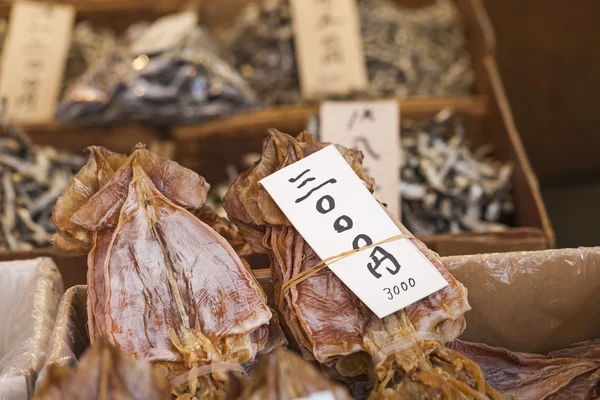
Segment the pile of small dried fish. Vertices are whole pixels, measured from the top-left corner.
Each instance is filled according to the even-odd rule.
[[[51,147],[33,145],[29,138],[18,127],[10,125],[2,128],[0,136],[0,173],[1,183],[0,187],[1,209],[0,224],[1,222],[0,250],[30,250],[36,247],[50,246],[50,238],[56,228],[50,221],[50,214],[55,201],[69,184],[73,176],[86,161],[83,157],[66,153]]]
[[[441,233],[474,232],[494,232],[508,229],[514,209],[511,192],[512,186],[512,164],[499,162],[491,156],[492,150],[491,146],[484,146],[474,152],[471,151],[465,138],[463,120],[454,116],[450,110],[443,110],[432,119],[419,122],[402,120],[402,138],[401,143],[402,159],[400,191],[402,198],[402,211],[403,221],[409,230],[418,235],[428,235]],[[453,124],[454,134],[449,132]]]
[[[369,83],[369,89],[364,93],[356,93],[348,97],[375,98],[389,97],[402,98],[413,96],[448,96],[469,94],[474,81],[474,77],[463,28],[458,11],[452,1],[441,0],[421,9],[402,8],[387,0],[359,0],[358,5]],[[291,13],[288,0],[265,0],[261,6],[252,3],[244,12],[242,17],[230,29],[222,34],[222,40],[231,48],[238,69],[256,91],[265,105],[302,103],[298,73],[295,55]]]
[[[57,202],[53,212],[53,219],[60,230],[53,238],[54,243],[66,250],[89,251],[88,260],[88,329],[92,343],[103,338],[129,355],[155,362],[165,369],[170,378],[177,377],[178,383],[174,384],[174,394],[183,398],[221,399],[225,396],[227,373],[219,370],[202,375],[187,374],[191,369],[222,363],[239,365],[254,360],[257,355],[267,352],[286,342],[276,316],[266,304],[266,297],[250,270],[223,237],[188,211],[201,209],[205,201],[209,187],[204,178],[174,162],[158,157],[139,144],[129,157],[111,152],[104,148],[92,147],[88,162]]]
[[[116,33],[109,29],[96,27],[89,21],[82,21],[75,26],[72,37],[70,50],[68,55],[62,89],[61,93],[64,93],[66,89],[78,79],[93,62],[104,57],[111,52],[115,50],[117,44]]]
[[[57,114],[60,119],[105,122],[126,120],[147,121],[162,124],[192,122],[199,122],[212,118],[227,115],[258,106],[258,101],[254,93],[236,71],[226,63],[218,48],[204,30],[196,25],[195,14],[183,13],[165,17],[149,25],[139,24],[131,26],[115,50],[95,63],[67,90],[66,95],[62,100]]]
[[[326,146],[305,131],[295,138],[271,128],[263,144],[262,158],[257,164],[239,176],[225,196],[224,205],[228,215],[256,252],[270,254],[271,270],[276,298],[282,298],[280,309],[305,358],[318,361],[331,375],[352,380],[367,373],[371,363],[375,364],[374,390],[371,399],[412,398],[439,398],[451,396],[457,399],[497,399],[502,398],[487,385],[479,368],[471,361],[456,352],[445,348],[442,343],[453,340],[465,329],[464,313],[469,310],[466,289],[445,269],[437,255],[426,250],[422,243],[413,240],[414,244],[433,264],[448,283],[447,287],[383,319],[378,318],[327,268],[281,293],[283,284],[320,262],[319,258],[292,225],[258,181],[292,162],[304,158]],[[337,146],[340,152],[369,189],[373,191],[374,181],[362,170],[362,152]],[[406,349],[381,354],[389,345],[401,341],[410,341]],[[437,339],[417,340],[411,339],[418,334],[437,333]],[[402,233],[410,233],[399,222],[395,221]]]

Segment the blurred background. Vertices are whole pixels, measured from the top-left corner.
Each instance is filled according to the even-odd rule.
[[[597,111],[598,100],[596,94],[600,87],[600,57],[594,46],[597,36],[597,17],[600,13],[600,2],[581,0],[569,2],[555,0],[547,1],[540,8],[540,3],[532,0],[508,0],[499,2],[486,0],[485,4],[497,38],[497,59],[517,125],[533,167],[540,181],[543,196],[555,228],[558,246],[597,245],[598,234],[596,227],[600,222],[596,209],[600,201],[600,158],[596,155],[600,144],[598,132],[600,115]]]

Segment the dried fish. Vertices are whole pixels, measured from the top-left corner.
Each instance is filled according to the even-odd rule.
[[[403,221],[412,232],[418,235],[428,235],[452,232],[496,232],[506,230],[511,223],[514,210],[511,193],[512,166],[508,163],[504,164],[493,158],[492,148],[488,145],[472,153],[464,136],[463,120],[455,115],[451,110],[442,110],[431,120],[418,121],[402,120],[402,157],[405,161],[401,169],[402,181],[400,185],[402,200]],[[454,126],[455,132],[452,136],[451,126]]]
[[[76,171],[83,165],[84,159],[77,155],[72,155],[49,147],[35,146],[23,131],[18,127],[10,125],[2,128],[0,135],[0,143],[8,145],[0,146],[0,167],[2,171],[2,184],[0,188],[1,204],[2,208],[1,215],[2,234],[0,236],[0,250],[29,250],[35,247],[50,246],[50,237],[55,230],[54,225],[50,223],[50,211],[58,197],[67,186]]]
[[[149,25],[133,25],[115,50],[95,63],[69,88],[59,107],[58,114],[59,119],[106,122],[126,120],[149,121],[162,124],[177,122],[198,122],[256,107],[260,105],[254,93],[237,72],[227,64],[221,52],[202,28],[190,22],[189,14],[183,13],[165,17]],[[156,40],[156,31],[163,28],[165,23],[181,27],[179,35],[164,31],[162,36],[169,35],[173,37],[169,44],[156,49],[148,48],[147,37],[153,35]]]
[[[83,354],[76,370],[55,365],[49,365],[45,380],[35,389],[34,400],[52,400],[75,399],[85,400],[108,399],[153,400],[167,400],[171,398],[168,383],[158,370],[145,360],[135,360],[106,342],[102,341],[95,344]]]
[[[489,143],[472,153],[464,134],[464,120],[449,109],[443,109],[432,118],[419,121],[402,119],[401,161],[401,181],[399,185],[399,192],[402,198],[402,216],[404,225],[416,235],[430,235],[446,233],[475,232],[498,232],[506,230],[512,223],[514,215],[514,205],[512,197],[512,179],[513,168],[510,163],[502,163],[493,157],[493,148]],[[309,121],[315,134],[319,137],[319,119],[314,114]]]
[[[86,71],[87,68],[96,60],[104,57],[111,52],[115,50],[117,43],[116,32],[106,28],[95,27],[91,21],[81,21],[75,27],[73,32],[62,85],[62,93],[64,94],[67,88]]]
[[[171,378],[178,376],[173,393],[182,398],[224,398],[227,375],[221,370],[199,376],[188,372],[192,369],[220,363],[241,364],[254,361],[255,356],[286,342],[276,317],[266,304],[266,297],[250,271],[223,237],[189,212],[203,207],[209,186],[203,178],[173,162],[159,157],[138,145],[127,159],[101,148],[94,148],[87,164],[57,203],[54,213],[60,232],[54,239],[57,244],[72,250],[73,242],[91,240],[91,251],[88,257],[88,325],[91,341],[105,339],[130,355],[150,360],[162,366]]]
[[[438,0],[429,6],[419,9],[402,8],[388,0],[359,0],[358,4],[365,57],[370,85],[366,92],[352,94],[343,98],[361,97],[365,98],[469,95],[474,81],[474,74],[467,49],[464,31],[458,11],[452,1]],[[221,39],[232,51],[237,67],[255,90],[265,105],[303,103],[300,91],[298,73],[295,55],[291,13],[288,0],[264,0],[261,5],[252,4],[245,9],[241,18],[228,30],[221,33]]]

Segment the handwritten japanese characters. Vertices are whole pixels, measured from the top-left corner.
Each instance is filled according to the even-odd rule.
[[[400,270],[401,266],[394,256],[380,246],[375,246],[369,255],[372,261],[367,264],[367,269],[377,280],[383,276],[377,270],[385,260],[389,260],[393,267],[387,267],[387,271],[393,275],[397,274]],[[315,206],[316,211],[323,215],[327,214],[334,211],[336,203],[334,198],[329,194],[325,194],[316,201]],[[351,230],[354,226],[352,218],[344,214],[337,217],[334,222],[332,228],[339,234]],[[297,176],[288,180],[290,183],[295,184],[302,178],[301,182],[295,189],[301,189],[308,183],[317,179],[310,175],[310,169],[306,169]],[[303,195],[295,200],[297,204],[309,199],[314,192],[315,193],[329,184],[336,184],[338,180],[331,178],[322,183],[315,186]],[[371,237],[363,233],[358,233],[352,241],[352,248],[355,250],[365,246],[369,246],[373,244]]]
[[[335,146],[331,145],[272,174],[260,181],[267,191],[289,220],[321,259],[338,256],[349,251],[367,246],[371,246],[327,265],[345,285],[361,299],[378,317],[382,318],[423,298],[447,285],[446,281],[424,255],[407,239],[385,241],[401,234],[400,230],[341,155]],[[396,296],[391,301],[384,288],[403,287],[401,282],[410,282],[414,284],[406,291]]]
[[[397,101],[376,101],[372,102],[326,102],[321,105],[320,113],[321,127],[320,136],[323,141],[337,143],[345,147],[361,150],[365,157],[363,165],[366,172],[376,180],[376,186],[374,194],[377,199],[387,205],[389,210],[397,217],[401,216],[400,198],[397,187],[400,180],[400,172],[389,168],[390,165],[397,165],[401,164],[400,153],[399,109]]]
[[[15,3],[11,13],[7,38],[2,59],[2,72],[0,78],[0,95],[7,100],[6,119],[22,122],[42,122],[53,118],[61,85],[74,22],[75,12],[73,6],[25,1],[20,1]]]
[[[368,83],[365,62],[362,47],[358,10],[355,0],[291,0],[291,7],[294,32],[297,44],[296,49],[296,55],[299,63],[301,88],[304,95],[309,98],[330,94],[345,94],[367,88]]]

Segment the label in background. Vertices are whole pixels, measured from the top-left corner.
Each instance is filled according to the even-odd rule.
[[[66,61],[71,42],[71,38],[75,16],[75,8],[71,5],[25,1],[15,1],[12,6],[2,59],[2,69],[0,75],[0,97],[6,99],[4,120],[20,122],[44,122],[54,119],[58,98],[62,84]]]
[[[400,148],[399,107],[397,101],[375,101],[371,102],[324,102],[320,108],[320,141],[336,143],[348,148],[360,149],[364,155],[363,167],[369,176],[374,177],[376,184],[374,195],[378,200],[386,204],[389,211],[397,217],[401,219],[401,207],[400,194],[398,189],[400,180]]]
[[[260,181],[265,188],[293,225],[321,259],[339,255],[347,251],[382,241],[401,234],[400,230],[362,182],[335,147],[331,145],[274,173]],[[328,266],[344,284],[381,319],[447,286],[447,282],[421,251],[417,249],[409,239],[400,239],[358,252]]]
[[[329,94],[344,94],[352,91],[365,90],[368,85],[366,66],[360,30],[360,22],[356,0],[291,0],[291,7],[295,40],[296,55],[302,92],[304,97],[311,98]]]

